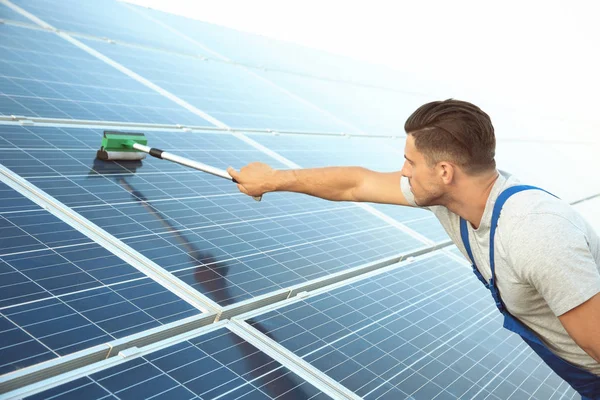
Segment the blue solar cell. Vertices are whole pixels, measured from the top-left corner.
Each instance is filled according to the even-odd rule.
[[[208,122],[112,67],[62,39],[54,33],[3,24],[0,28],[0,96],[0,115],[22,115],[36,117],[47,117],[73,119],[127,121],[154,123],[189,124],[209,126]]]
[[[458,263],[440,253],[393,270],[252,318],[248,322],[257,329],[365,399],[386,398],[464,398],[491,396],[506,399],[530,398],[546,400],[545,394],[560,390],[561,395],[574,395],[573,390],[561,386],[561,380],[516,336],[503,329],[501,318],[487,292],[473,276],[467,265]]]
[[[120,45],[113,45],[97,41],[81,39],[88,45],[210,115],[228,125],[235,128],[250,128],[337,132],[357,132],[349,126],[291,96],[283,90],[262,79],[253,73],[241,67],[225,63],[208,61],[195,57]]]
[[[132,360],[42,392],[27,399],[53,398],[66,399],[85,393],[86,398],[102,398],[111,394],[121,399],[159,398],[172,399],[188,399],[193,398],[208,399],[217,398],[272,399],[324,399],[328,397],[306,381],[241,338],[224,328],[181,342]]]
[[[0,192],[4,201],[0,205],[0,374],[75,351],[200,313],[201,312],[100,246],[92,242],[85,236],[0,182]]]

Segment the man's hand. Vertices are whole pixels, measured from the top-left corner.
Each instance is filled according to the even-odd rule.
[[[276,171],[268,165],[260,162],[254,162],[241,168],[238,173],[234,168],[230,167],[227,170],[230,176],[238,182],[237,187],[243,193],[255,197],[261,196],[265,193],[277,190],[276,189]]]

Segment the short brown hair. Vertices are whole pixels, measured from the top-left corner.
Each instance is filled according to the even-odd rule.
[[[478,107],[470,103],[453,99],[442,101],[436,101],[428,103],[418,108],[407,120],[405,124],[405,132],[414,137],[417,150],[423,153],[428,163],[434,165],[441,161],[447,160],[457,164],[468,173],[475,174],[495,168],[495,140],[494,129],[489,116]]]

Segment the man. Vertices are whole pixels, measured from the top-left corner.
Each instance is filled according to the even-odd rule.
[[[494,129],[488,115],[476,106],[466,102],[451,99],[424,104],[406,120],[405,160],[401,172],[379,173],[359,167],[335,167],[294,170],[275,170],[263,163],[252,163],[238,171],[228,168],[229,174],[237,180],[240,191],[253,197],[276,191],[299,192],[329,200],[382,203],[426,208],[434,212],[455,244],[473,264],[474,272],[490,290],[505,319],[505,327],[521,335],[542,359],[585,398],[600,399],[600,238],[579,214],[567,203],[542,190],[521,185],[515,177],[496,169]]]

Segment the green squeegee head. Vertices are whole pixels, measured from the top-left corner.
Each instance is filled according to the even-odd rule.
[[[145,157],[145,153],[139,151],[133,148],[134,143],[140,144],[146,146],[147,144],[147,139],[144,134],[140,133],[117,132],[105,131],[102,140],[101,148],[97,153],[97,158],[101,160],[140,160]]]

